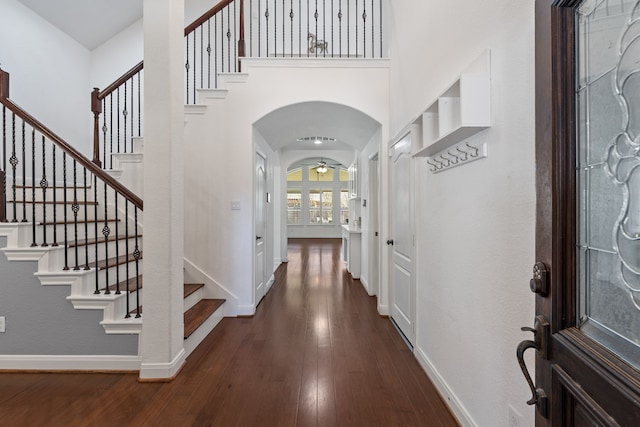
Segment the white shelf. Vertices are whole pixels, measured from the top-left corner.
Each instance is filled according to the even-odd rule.
[[[442,95],[432,102],[422,115],[422,139],[421,144],[416,144],[412,153],[414,157],[431,157],[451,148],[468,138],[491,126],[490,71],[490,51],[486,50],[463,72],[455,82],[444,91]]]

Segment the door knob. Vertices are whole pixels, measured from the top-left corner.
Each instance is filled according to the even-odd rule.
[[[518,362],[532,393],[532,398],[526,403],[529,405],[536,405],[537,409],[543,417],[547,418],[548,404],[548,399],[544,390],[535,387],[524,361],[524,354],[527,349],[532,348],[536,349],[543,358],[548,359],[549,324],[543,316],[540,315],[536,317],[534,328],[524,327],[520,330],[533,332],[534,336],[534,340],[525,340],[520,343],[517,348],[516,354]]]
[[[394,241],[391,239],[386,241],[387,245],[394,245]]]

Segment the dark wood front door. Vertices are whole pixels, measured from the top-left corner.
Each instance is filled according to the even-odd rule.
[[[533,345],[537,347],[535,384],[536,426],[640,426],[640,0],[536,0],[536,135],[537,201],[536,268],[531,287],[536,293],[536,337],[519,348],[520,354]]]

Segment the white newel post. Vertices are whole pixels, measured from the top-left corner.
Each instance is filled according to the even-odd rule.
[[[140,379],[145,380],[173,378],[184,362],[183,333],[183,194],[184,173],[183,154],[184,105],[182,85],[183,72],[184,0],[144,0],[144,70],[145,164],[143,176],[144,190],[144,232],[143,273],[144,292]]]

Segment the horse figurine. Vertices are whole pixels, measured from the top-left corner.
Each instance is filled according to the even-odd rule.
[[[328,42],[322,40],[318,40],[313,33],[308,33],[309,48],[308,51],[310,53],[326,53],[328,46]]]

